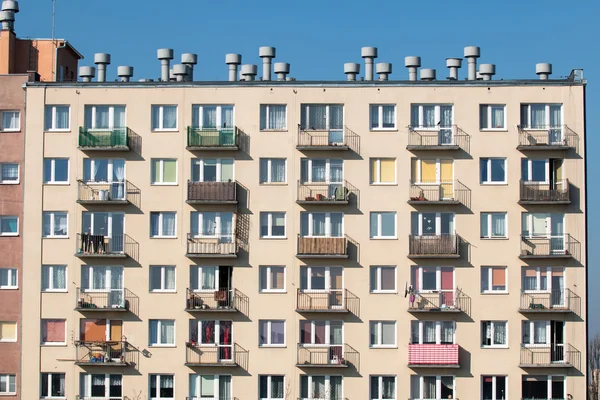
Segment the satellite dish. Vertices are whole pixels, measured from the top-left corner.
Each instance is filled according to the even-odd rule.
[[[409,292],[408,285],[408,284],[405,280],[405,292],[404,297],[406,298]]]

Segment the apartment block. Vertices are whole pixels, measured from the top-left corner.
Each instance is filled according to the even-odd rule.
[[[537,64],[538,79],[494,80],[494,65],[477,63],[479,47],[465,48],[468,79],[458,79],[462,59],[448,59],[451,79],[437,80],[435,70],[420,69],[420,58],[407,56],[408,80],[389,80],[390,64],[373,64],[378,49],[364,47],[365,80],[357,80],[360,64],[345,64],[347,80],[306,82],[289,79],[289,64],[272,62],[276,50],[267,46],[259,51],[264,61],[262,79],[256,81],[257,65],[241,65],[241,55],[228,54],[229,81],[207,82],[193,78],[194,54],[183,54],[182,63],[171,66],[173,50],[160,49],[161,80],[132,81],[133,68],[118,67],[119,82],[106,82],[106,64],[96,81],[94,68],[81,68],[82,82],[27,83],[27,132],[38,140],[25,141],[26,169],[23,271],[23,377],[22,398],[135,399],[372,399],[578,399],[586,397],[586,301],[585,82],[579,70],[566,79],[550,79],[551,64]]]

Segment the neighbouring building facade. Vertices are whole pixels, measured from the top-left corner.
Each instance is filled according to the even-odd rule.
[[[84,82],[27,83],[27,125],[26,158],[23,235],[24,245],[22,340],[23,399],[54,397],[86,399],[458,399],[581,399],[586,397],[586,291],[585,82],[577,72],[568,79],[491,80],[490,64],[479,65],[485,80],[476,80],[478,48],[468,47],[469,80],[437,80],[431,70],[421,70],[422,80],[416,80],[416,57],[407,57],[410,81],[387,81],[387,65],[376,65],[381,80],[375,81],[371,62],[363,82],[354,80],[358,65],[346,65],[350,81],[306,82],[285,80],[286,65],[274,66],[280,80],[270,81],[271,48],[260,48],[266,60],[262,81],[255,81],[256,66],[242,66],[243,81],[236,78],[240,56],[228,54],[233,80],[222,82],[187,81],[190,67],[173,66],[178,82],[170,82],[168,61],[163,64],[163,82],[131,82],[129,70],[118,69],[123,82],[90,81],[94,72],[84,68]],[[540,64],[536,72],[546,79],[550,65]],[[363,53],[370,63],[376,50],[368,47]],[[172,59],[172,52],[162,50],[158,58]]]

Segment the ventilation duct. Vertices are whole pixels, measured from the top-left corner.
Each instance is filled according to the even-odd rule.
[[[479,73],[483,80],[486,81],[492,80],[492,76],[496,74],[495,68],[495,64],[480,64],[479,69]]]
[[[477,60],[480,56],[480,48],[476,46],[468,46],[464,48],[464,56],[468,61],[468,80],[477,80]]]
[[[286,80],[286,76],[289,74],[290,70],[290,64],[288,63],[282,62],[278,62],[274,64],[274,71],[277,76],[277,80],[280,81],[284,81]]]
[[[173,66],[172,72],[174,77],[177,82],[182,82],[186,80],[187,73],[187,69],[186,65],[181,64],[177,64]]]
[[[262,81],[271,81],[271,71],[272,59],[276,57],[276,50],[274,47],[264,46],[259,48],[259,56],[263,61]]]
[[[422,66],[421,65],[421,58],[418,56],[409,56],[405,57],[405,67],[408,69],[409,81],[416,81],[417,79],[417,69]]]
[[[230,82],[237,81],[238,66],[241,65],[242,60],[242,56],[240,54],[236,54],[230,53],[231,54],[226,54],[226,58],[225,63],[228,65],[229,69],[228,79]]]
[[[458,80],[458,69],[460,69],[462,65],[462,58],[447,58],[446,61],[446,65],[449,70],[449,75],[448,79],[451,80]]]
[[[387,81],[389,76],[392,72],[392,64],[390,63],[380,63],[376,64],[376,72],[379,76],[379,81]]]
[[[198,58],[197,54],[189,53],[185,53],[181,55],[181,64],[182,64],[187,67],[186,68],[186,80],[191,81],[195,80],[194,79],[194,67],[197,63]]]
[[[157,57],[161,63],[161,81],[168,82],[170,79],[170,62],[173,58],[173,49],[159,49],[157,52]]]
[[[117,69],[117,74],[120,79],[121,82],[129,82],[130,80],[133,76],[134,72],[134,68],[131,66],[118,66]]]
[[[82,80],[82,82],[91,82],[92,80],[95,76],[95,68],[90,66],[81,66],[79,69],[79,76]]]
[[[107,67],[111,62],[111,58],[110,54],[104,53],[95,53],[94,56],[94,63],[96,64],[98,73],[97,80],[99,82],[106,82],[106,75]]]
[[[257,65],[253,64],[246,64],[241,66],[241,74],[243,78],[244,81],[254,81],[257,74]]]
[[[348,82],[349,81],[356,81],[357,76],[360,72],[360,64],[356,63],[345,63],[344,66],[344,73],[346,74]]]
[[[552,74],[552,64],[548,63],[540,63],[536,64],[536,73],[539,77],[540,80],[548,80],[550,75]]]
[[[374,77],[373,71],[373,67],[374,59],[378,57],[378,51],[376,47],[363,47],[361,50],[361,56],[365,61],[365,80],[372,81]]]
[[[423,81],[432,81],[436,79],[436,70],[434,69],[421,69],[420,72],[420,79]]]

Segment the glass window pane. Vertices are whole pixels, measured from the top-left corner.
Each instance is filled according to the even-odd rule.
[[[387,212],[381,214],[382,227],[381,232],[382,230],[382,236],[387,237],[393,237],[396,235],[395,230],[395,213]]]
[[[382,327],[382,345],[395,345],[395,324],[396,323],[387,321],[381,323]]]
[[[163,181],[165,183],[175,183],[176,181],[176,160],[164,160],[164,164]]]
[[[491,162],[492,174],[491,178],[493,183],[494,182],[504,182],[506,178],[505,173],[505,159],[492,159]]]
[[[480,159],[480,179],[482,183],[484,182],[488,182],[488,160],[489,159],[484,158]]]
[[[396,290],[395,267],[381,267],[381,290]]]
[[[68,159],[54,159],[55,168],[54,179],[55,182],[67,182],[68,180]]]
[[[481,213],[480,220],[480,236],[481,238],[485,238],[489,237],[489,227],[488,220],[489,214],[487,213]]]

